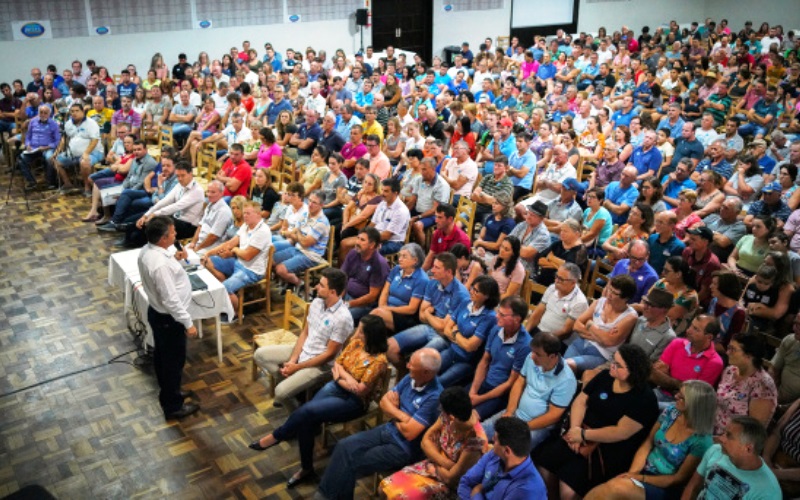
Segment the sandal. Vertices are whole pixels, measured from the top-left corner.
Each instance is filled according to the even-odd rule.
[[[92,216],[91,216],[81,219],[81,221],[86,223],[95,222],[101,219],[99,215],[94,215]]]

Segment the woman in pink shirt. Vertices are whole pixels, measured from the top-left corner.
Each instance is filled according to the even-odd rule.
[[[258,152],[255,168],[273,168],[280,169],[282,158],[282,148],[276,143],[276,139],[272,130],[266,127],[263,127],[258,131],[261,138],[261,145]]]

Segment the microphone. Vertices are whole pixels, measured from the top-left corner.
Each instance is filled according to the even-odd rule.
[[[174,242],[174,247],[175,247],[177,251],[182,252],[184,249],[182,244],[176,239]],[[188,259],[184,259],[185,264],[189,264],[189,263]]]

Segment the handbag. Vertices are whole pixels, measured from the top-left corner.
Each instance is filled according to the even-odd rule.
[[[598,459],[600,467],[601,475],[605,478],[605,471],[603,453],[599,442],[585,441],[579,448],[578,453],[586,459],[588,463],[588,478],[591,479],[593,467],[592,462],[595,457]],[[581,428],[585,430],[591,428],[582,423]]]

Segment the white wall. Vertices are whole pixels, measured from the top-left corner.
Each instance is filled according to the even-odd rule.
[[[442,50],[445,46],[454,45],[458,46],[465,41],[469,43],[472,51],[476,52],[480,44],[488,37],[495,39],[499,36],[507,36],[509,32],[511,9],[511,0],[504,0],[503,8],[497,9],[474,11],[458,11],[458,2],[451,2],[455,9],[446,13],[443,8],[441,0],[433,0],[434,4],[433,29],[433,40],[432,47],[434,56],[442,56]]]
[[[797,33],[800,28],[800,3],[796,0],[761,0],[756,3],[757,8],[731,8],[733,2],[729,0],[705,0],[705,17],[710,17],[718,22],[722,18],[728,19],[729,27],[738,32],[749,19],[754,24],[753,28],[757,30],[762,22],[767,22],[771,24],[781,24],[786,32],[793,29]]]
[[[599,27],[604,26],[609,34],[620,29],[623,24],[633,29],[636,36],[640,35],[640,28],[646,25],[651,27],[651,34],[654,28],[673,19],[680,24],[703,19],[706,15],[705,0],[627,0],[608,2],[587,2],[587,0],[580,0],[578,25],[576,31],[595,33]],[[736,0],[719,0],[720,3],[742,5]]]
[[[118,73],[129,63],[135,64],[140,75],[145,77],[153,53],[161,52],[170,68],[176,63],[178,54],[185,51],[191,63],[195,61],[200,51],[207,51],[213,59],[229,52],[232,46],[241,47],[242,40],[249,40],[261,58],[264,53],[263,44],[270,41],[276,50],[285,53],[286,47],[304,51],[307,46],[327,50],[329,57],[337,48],[342,48],[350,55],[359,49],[360,38],[353,19],[343,20],[213,29],[164,32],[130,35],[110,35],[102,37],[87,37],[52,39],[36,39],[14,42],[0,42],[0,81],[10,81],[20,77],[26,84],[30,79],[30,67],[39,66],[43,71],[48,63],[55,64],[59,71],[70,66],[74,59],[82,60],[95,59],[98,65],[107,66],[112,74]],[[364,29],[364,46],[371,44],[371,29]]]

